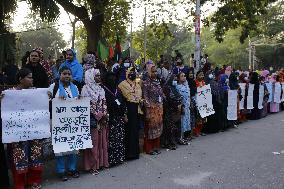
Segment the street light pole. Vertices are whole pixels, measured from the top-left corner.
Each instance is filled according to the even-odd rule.
[[[201,48],[200,50],[201,46],[200,31],[200,23],[201,9],[201,5],[200,0],[196,0],[196,4],[195,21],[195,53],[194,57],[196,64],[196,68],[194,69],[199,70],[200,68],[200,62]]]

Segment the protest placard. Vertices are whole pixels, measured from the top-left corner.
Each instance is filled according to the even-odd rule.
[[[264,85],[260,85],[259,88],[259,98],[258,105],[258,109],[263,109],[263,105],[264,95]]]
[[[63,100],[56,98],[52,100],[52,142],[54,153],[68,152],[81,149],[92,148],[92,143],[90,129],[90,98],[72,99]]]
[[[253,98],[254,86],[256,85],[249,83],[248,93],[247,100],[247,109],[250,110],[254,108],[253,101],[254,99]]]
[[[276,82],[274,86],[274,96],[273,101],[276,103],[281,103],[281,86],[280,82]]]
[[[245,93],[246,87],[246,83],[239,83],[239,84],[241,91],[242,98],[240,102],[240,110],[243,110],[244,108]]]
[[[273,97],[272,99],[273,95],[273,86],[272,82],[267,82],[266,85],[267,89],[269,93],[269,96],[268,103],[271,102],[272,102]]]
[[[204,118],[207,117],[215,113],[212,102],[212,98],[211,89],[210,85],[205,85],[205,86],[197,88],[197,106],[199,113],[203,119]]]
[[[237,111],[238,95],[238,91],[236,90],[229,90],[228,93],[228,100],[227,115],[227,119],[230,120],[237,120]]]
[[[2,143],[8,143],[38,139],[49,138],[51,135],[50,131],[49,106],[49,101],[47,93],[48,89],[25,89],[21,90],[7,90],[3,92],[4,96],[1,102],[2,131]]]

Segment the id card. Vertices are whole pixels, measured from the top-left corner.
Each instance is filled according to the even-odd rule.
[[[117,98],[115,101],[119,107],[121,104],[120,102]]]

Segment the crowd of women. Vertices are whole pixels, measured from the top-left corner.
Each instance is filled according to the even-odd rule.
[[[84,170],[94,175],[98,175],[100,170],[121,164],[127,160],[138,159],[141,152],[140,145],[145,153],[151,155],[159,155],[161,147],[174,151],[178,145],[188,145],[191,140],[199,136],[226,130],[230,128],[237,128],[239,124],[249,120],[256,120],[264,117],[269,113],[275,113],[283,110],[283,101],[275,101],[273,97],[277,86],[281,86],[281,95],[279,99],[283,99],[284,76],[283,69],[273,73],[266,70],[255,72],[234,70],[229,66],[225,66],[221,69],[211,67],[209,63],[205,64],[203,68],[195,73],[195,69],[184,66],[182,59],[177,58],[174,66],[166,61],[159,62],[159,67],[150,61],[144,64],[139,69],[128,60],[119,60],[116,64],[106,66],[98,61],[97,57],[93,54],[87,54],[84,58],[83,65],[78,62],[74,50],[68,49],[54,65],[48,65],[43,59],[43,50],[39,48],[31,51],[26,64],[17,74],[16,78],[17,84],[12,90],[21,90],[33,87],[40,88],[49,87],[48,97],[65,99],[90,97],[91,101],[90,118],[91,136],[93,144],[93,148],[77,151],[55,154],[57,174],[62,181],[66,181],[71,178],[78,178],[80,174],[77,168],[80,153]],[[7,161],[4,155],[4,145],[1,144],[0,168],[1,176],[0,188],[8,188],[8,167],[10,167],[13,178],[13,186],[17,189],[23,189],[27,187],[36,188],[41,188],[44,159],[42,151],[43,145],[43,140],[32,140],[7,144]],[[198,88],[210,84],[212,96],[212,103],[216,113],[203,119],[197,110],[196,97]],[[229,90],[238,90],[238,120],[227,120],[228,98]],[[253,84],[253,108],[247,108],[249,84]],[[259,95],[261,85],[264,89],[263,95]],[[263,106],[258,106],[261,101]],[[240,106],[243,101],[244,106]]]

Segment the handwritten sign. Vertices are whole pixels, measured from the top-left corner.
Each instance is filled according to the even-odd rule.
[[[238,95],[238,91],[236,90],[229,90],[228,93],[228,100],[227,115],[227,119],[230,120],[237,120],[237,111]]]
[[[90,131],[90,98],[76,99],[71,99],[63,100],[56,98],[52,102],[52,142],[54,153],[68,152],[81,149],[92,148],[92,143]]]
[[[258,105],[258,109],[263,109],[263,105],[264,95],[264,85],[260,85],[259,88],[259,98]]]
[[[49,101],[47,93],[48,89],[26,89],[22,90],[7,90],[3,92],[4,96],[1,102],[2,131],[2,143],[8,143],[17,142],[30,140],[37,139],[49,138],[51,135],[50,131],[49,106]]]
[[[273,95],[273,86],[272,82],[267,82],[266,85],[267,89],[269,93],[269,96],[268,103],[271,102],[272,102],[273,98],[272,99]]]
[[[249,83],[248,93],[247,100],[247,109],[249,110],[254,109],[253,101],[254,99],[253,98],[254,86],[256,85]]]
[[[274,86],[274,98],[273,99],[274,103],[281,103],[281,84],[278,82],[276,82]]]
[[[246,87],[246,83],[239,83],[239,84],[241,91],[242,98],[240,102],[240,110],[243,110],[244,108],[245,93]]]
[[[205,85],[205,86],[197,88],[197,107],[200,114],[202,118],[208,117],[209,116],[215,113],[212,102],[212,95],[210,85]]]

